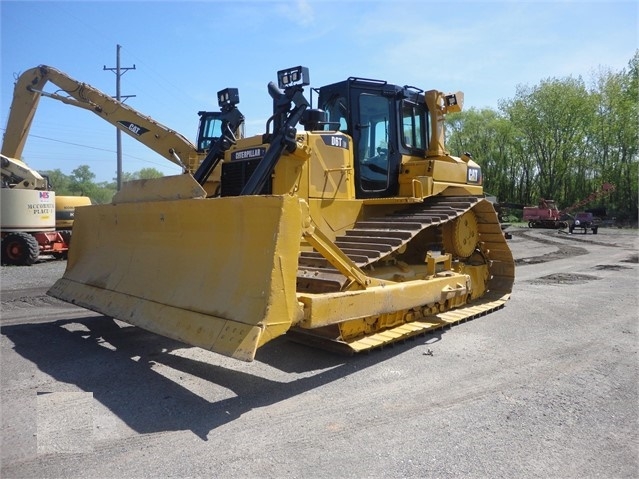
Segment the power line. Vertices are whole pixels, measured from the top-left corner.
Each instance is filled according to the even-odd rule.
[[[29,134],[29,138],[36,138],[54,142],[73,146],[83,148],[106,152],[110,153],[114,153],[117,151],[110,149],[97,147],[66,141],[48,137],[33,134]],[[128,158],[144,162],[155,165],[162,166],[166,166],[165,163],[162,163],[145,158],[129,154],[123,154]],[[0,128],[3,132],[7,130],[4,128]]]
[[[110,149],[96,147],[70,142],[65,141],[47,137],[31,134],[28,136],[31,138],[37,138],[55,142],[85,148],[114,153],[114,150]]]

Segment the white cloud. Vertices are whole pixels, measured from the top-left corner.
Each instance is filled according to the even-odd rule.
[[[315,13],[313,8],[308,0],[297,0],[284,3],[277,4],[277,10],[279,14],[301,26],[307,26],[313,24],[315,19]]]

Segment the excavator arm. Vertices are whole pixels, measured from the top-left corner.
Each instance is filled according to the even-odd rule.
[[[604,183],[599,190],[592,193],[587,197],[562,210],[560,214],[566,214],[571,212],[588,204],[596,199],[604,197],[610,194],[615,191],[616,187],[614,184],[608,183]]]
[[[134,109],[91,86],[73,79],[66,74],[50,66],[40,65],[21,74],[16,82],[14,94],[1,151],[6,157],[21,158],[41,95],[91,111],[175,164],[192,173],[198,168],[200,158],[197,147],[181,134],[140,113]],[[49,81],[60,89],[53,93],[45,92],[44,88]]]

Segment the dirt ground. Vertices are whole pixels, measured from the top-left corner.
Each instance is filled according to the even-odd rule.
[[[31,267],[2,267],[1,272],[1,478],[153,478],[162,477],[295,478],[421,478],[425,477],[530,478],[639,478],[639,341],[639,236],[637,231],[602,227],[597,235],[509,227],[513,239],[508,240],[516,262],[516,279],[512,297],[504,309],[455,327],[360,356],[343,357],[278,338],[260,349],[255,362],[243,363],[145,332],[46,296],[46,290],[64,271],[65,262],[45,260]]]

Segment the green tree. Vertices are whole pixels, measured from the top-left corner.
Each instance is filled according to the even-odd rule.
[[[97,188],[96,184],[93,182],[95,175],[90,169],[89,165],[81,165],[71,172],[69,188],[72,193],[82,196],[88,196],[92,197],[95,195]]]
[[[122,172],[122,182],[132,181],[138,179],[139,179],[138,174],[137,172],[132,173],[126,172]],[[113,178],[114,185],[117,185],[117,178]]]
[[[587,127],[592,121],[594,105],[582,79],[569,78],[563,79],[549,79],[534,87],[518,85],[514,99],[500,102],[500,107],[512,125],[520,134],[519,140],[526,155],[534,162],[526,167],[533,167],[532,174],[535,180],[530,194],[545,198],[551,198],[565,204],[575,198],[571,176],[579,159],[584,157]],[[584,176],[591,175],[588,165],[582,165],[584,169]]]
[[[97,204],[105,204],[110,203],[113,197],[117,190],[116,184],[114,183],[102,182],[98,183],[92,197],[93,202]]]
[[[639,50],[630,61],[627,69],[620,72],[613,72],[609,70],[601,70],[594,81],[593,94],[597,105],[595,117],[589,132],[590,145],[593,168],[603,180],[614,184],[618,187],[612,196],[600,202],[609,205],[615,214],[625,220],[632,219],[636,220],[638,191],[638,175],[639,131],[638,127],[639,111]]]
[[[50,185],[57,195],[70,195],[71,193],[70,186],[71,180],[69,176],[62,173],[60,169],[53,170],[47,170],[40,173],[46,176],[49,178]]]
[[[450,136],[448,145],[452,153],[458,156],[468,151],[482,167],[485,190],[497,196],[500,201],[514,201],[517,194],[513,189],[513,179],[522,177],[520,165],[514,160],[517,156],[514,146],[514,132],[511,124],[497,111],[488,108],[480,110],[471,109],[467,111],[449,115],[446,120]]]
[[[136,180],[141,179],[152,179],[159,178],[165,176],[162,172],[154,168],[143,168],[139,170],[132,173],[128,172],[122,172],[122,181],[124,182]],[[118,180],[114,177],[113,180],[115,182]]]
[[[523,204],[536,204],[540,197],[556,199],[560,207],[570,206],[598,191],[604,183],[613,183],[618,187],[612,195],[583,206],[587,208],[603,207],[619,217],[637,221],[639,165],[639,51],[637,51],[625,69],[619,72],[602,69],[594,76],[591,87],[587,89],[582,78],[548,79],[532,87],[518,85],[515,98],[499,101],[499,113],[489,109],[464,111],[447,117],[449,136],[448,147],[457,156],[469,151],[483,169],[485,191],[497,195],[499,201]]]
[[[143,168],[137,172],[139,179],[151,179],[160,178],[166,175],[163,174],[163,173],[158,170],[154,168]]]

